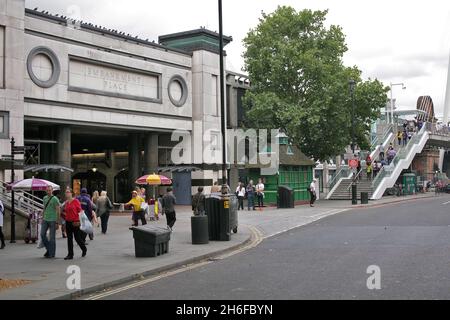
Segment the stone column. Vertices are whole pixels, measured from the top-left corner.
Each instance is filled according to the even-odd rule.
[[[324,161],[323,163],[322,178],[323,191],[326,195],[329,192],[328,187],[329,176],[329,172],[328,161]]]
[[[145,174],[157,173],[157,168],[159,164],[158,161],[158,139],[159,137],[157,133],[147,133],[144,138],[144,164]]]
[[[53,157],[54,153],[52,151],[52,146],[51,144],[41,143],[39,149],[39,163],[42,165],[47,165],[55,163]],[[51,128],[49,127],[39,127],[39,138],[43,140],[52,140],[53,137]],[[50,172],[40,172],[39,175],[41,178],[52,181],[52,178],[54,181],[54,177],[51,174]]]
[[[128,166],[129,170],[128,179],[129,187],[134,188],[135,186],[135,181],[139,178],[141,173],[140,166],[140,154],[139,141],[140,135],[137,133],[129,133],[129,140],[128,153],[129,151],[128,160]]]
[[[57,139],[56,139],[58,143],[56,153],[56,158],[57,164],[71,168],[72,163],[71,144],[71,128],[68,126],[58,126],[57,129]],[[59,172],[57,175],[57,182],[60,186],[63,193],[65,189],[68,186],[72,188],[71,173],[69,172]]]
[[[144,166],[145,174],[159,173],[156,171],[159,164],[158,158],[159,159],[158,155],[159,149],[158,150],[159,142],[159,137],[157,133],[147,133],[144,137]],[[151,186],[146,186],[146,197],[153,197],[153,193],[157,194],[157,186],[155,191]]]

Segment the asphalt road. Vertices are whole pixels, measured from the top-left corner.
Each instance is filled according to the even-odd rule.
[[[450,202],[450,196],[431,199],[413,201],[373,208],[353,210],[328,217],[315,223],[293,230],[265,240],[257,247],[242,253],[193,270],[184,272],[107,297],[107,299],[290,299],[450,299]],[[368,290],[367,285],[367,268],[373,264],[380,268],[380,289]]]

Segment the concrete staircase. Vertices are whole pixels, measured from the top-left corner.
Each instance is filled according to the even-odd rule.
[[[42,201],[43,200],[27,192],[21,191],[17,191],[14,196],[15,212],[16,240],[23,240],[25,233],[25,228],[28,222],[29,213],[41,213],[44,207]],[[12,198],[11,193],[8,189],[6,183],[0,181],[0,199],[5,207],[4,224],[3,231],[6,239],[10,240]]]
[[[334,200],[351,200],[351,190],[352,178],[348,179],[343,179],[339,185],[330,197],[329,199]],[[369,200],[372,196],[373,192],[372,184],[372,180],[368,180],[364,173],[361,178],[356,180],[357,186],[357,198],[360,199],[361,197],[361,192],[367,192],[369,195]]]

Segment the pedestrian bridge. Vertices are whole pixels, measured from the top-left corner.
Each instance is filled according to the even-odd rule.
[[[358,179],[359,191],[368,192],[369,196],[372,200],[376,200],[381,199],[386,190],[393,187],[403,170],[409,168],[416,155],[421,153],[424,150],[425,146],[436,147],[446,150],[450,150],[450,132],[448,127],[444,126],[439,127],[432,123],[426,123],[422,128],[418,134],[414,135],[405,147],[399,149],[396,156],[393,160],[390,165],[385,165],[380,171],[373,181],[367,181]],[[353,181],[353,175],[350,169],[346,166],[341,169],[331,181],[329,194],[327,195],[327,199],[351,199],[351,185]],[[390,143],[395,141],[395,132],[391,129],[386,132],[385,139],[383,139],[383,145],[386,150]],[[379,145],[371,153],[371,158],[376,161],[379,157]],[[361,175],[362,172],[358,172],[357,177]]]
[[[380,199],[383,195],[387,188],[393,187],[403,170],[409,168],[416,155],[421,153],[426,145],[430,146],[434,146],[445,149],[450,149],[450,133],[447,126],[439,127],[431,123],[426,123],[422,128],[419,133],[413,136],[405,148],[400,149],[396,156],[390,165],[384,166],[372,183],[372,187],[373,191],[371,199],[376,200]]]

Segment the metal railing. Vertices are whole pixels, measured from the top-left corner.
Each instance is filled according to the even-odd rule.
[[[351,170],[348,165],[342,165],[339,170],[328,183],[327,186],[330,189],[328,190],[332,190],[338,181],[342,178],[349,178],[351,173]]]
[[[426,123],[425,125],[426,129],[430,134],[444,136],[450,136],[450,129],[448,126],[444,125],[439,125],[435,123]]]
[[[27,192],[23,191],[15,191],[14,202],[15,204],[15,208],[29,213],[42,211],[44,207],[42,199],[39,198]],[[12,202],[12,195],[6,184],[0,181],[0,198],[4,203],[11,204]]]
[[[376,139],[376,145],[372,144],[371,147],[371,151],[372,149],[371,155],[373,155],[372,159],[373,161],[377,159],[379,155],[380,144],[383,144],[383,146],[391,133],[394,134],[394,125],[390,124],[385,130],[382,137],[381,142],[382,143],[378,143],[378,141],[380,140]]]
[[[360,180],[360,178],[364,169],[360,169],[360,170],[352,179],[352,183],[347,187],[347,191],[349,191],[353,183],[359,184],[358,183]]]
[[[422,127],[419,133],[413,135],[407,145],[399,150],[390,164],[383,166],[373,181],[372,186],[373,190],[376,190],[379,185],[380,185],[384,178],[390,177],[393,172],[400,161],[406,159],[412,149],[415,145],[419,144],[424,134],[428,130],[426,125]]]

